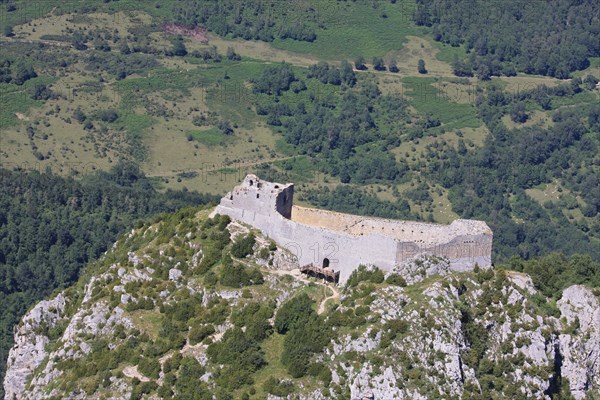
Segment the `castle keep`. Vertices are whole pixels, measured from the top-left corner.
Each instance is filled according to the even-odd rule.
[[[393,220],[359,216],[297,206],[293,205],[294,184],[281,184],[261,180],[255,175],[247,175],[243,182],[222,198],[215,211],[255,227],[296,256],[300,267],[310,264],[331,269],[339,273],[339,282],[345,282],[353,271],[361,264],[377,266],[385,271],[390,271],[395,267],[409,262],[419,255],[433,255],[448,258],[451,270],[460,271],[470,270],[477,264],[483,268],[491,267],[492,232],[484,221],[458,219],[449,225]]]

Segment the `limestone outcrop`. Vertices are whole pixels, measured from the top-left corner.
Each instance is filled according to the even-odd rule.
[[[559,347],[562,360],[561,370],[562,376],[568,379],[572,395],[578,400],[585,398],[587,391],[593,387],[600,388],[600,302],[590,289],[576,284],[566,289],[558,303],[563,318],[566,325],[566,332],[559,335]]]
[[[40,302],[24,316],[21,323],[15,331],[15,342],[9,353],[7,364],[7,371],[4,381],[5,399],[19,398],[25,388],[26,382],[34,370],[39,367],[47,355],[45,347],[49,342],[47,331],[55,326],[56,322],[61,318],[65,305],[65,298],[63,294],[59,294],[54,299]]]
[[[233,258],[231,250],[238,239],[249,237],[252,229],[223,216],[208,220],[209,210],[202,210],[196,219],[169,218],[126,235],[73,286],[30,309],[16,329],[4,384],[7,399],[144,399],[192,397],[201,392],[204,400],[218,393],[237,398],[248,392],[246,398],[366,400],[453,398],[526,398],[550,400],[556,393],[569,394],[579,400],[600,397],[600,302],[595,291],[580,284],[566,288],[556,305],[537,290],[528,274],[481,268],[466,272],[451,271],[448,261],[421,255],[407,271],[413,279],[384,281],[382,272],[372,268],[361,268],[345,287],[336,287],[335,295],[330,295],[333,287],[300,275],[287,260],[291,254],[256,231],[256,239],[249,254]],[[327,332],[321,347],[306,359],[306,375],[294,376],[283,362],[286,341],[297,344],[302,333],[275,333],[277,316],[285,303],[302,294],[313,299],[308,308],[317,314],[316,332]],[[259,273],[257,284],[234,284],[232,277]],[[248,350],[257,351],[246,362],[264,357],[255,367],[237,362]],[[229,347],[237,351],[230,360],[218,359]],[[225,274],[227,265],[235,276]],[[266,383],[272,373],[276,382]],[[236,376],[242,368],[249,374]],[[249,341],[250,333],[260,339]],[[205,266],[211,256],[214,264]]]

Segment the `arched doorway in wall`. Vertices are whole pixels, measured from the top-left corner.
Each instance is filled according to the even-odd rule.
[[[323,259],[322,268],[328,268],[329,266],[330,260],[327,258],[325,258]]]

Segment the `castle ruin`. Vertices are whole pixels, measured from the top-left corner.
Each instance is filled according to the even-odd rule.
[[[385,271],[389,271],[422,255],[432,255],[448,258],[450,269],[456,271],[470,271],[476,264],[483,268],[491,268],[492,232],[484,221],[458,219],[447,225],[359,216],[297,206],[293,205],[294,186],[290,183],[282,184],[262,180],[251,174],[246,176],[243,182],[222,198],[215,211],[252,226],[259,230],[295,255],[299,266],[313,265],[339,272],[339,281],[343,283],[360,264],[374,265]]]

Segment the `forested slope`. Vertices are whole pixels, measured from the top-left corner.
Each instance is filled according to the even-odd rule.
[[[79,181],[45,173],[0,170],[2,190],[0,194],[0,305],[0,381],[4,375],[5,361],[13,339],[13,327],[32,304],[49,295],[54,289],[68,287],[78,279],[80,269],[89,262],[99,257],[114,242],[118,235],[134,226],[136,222],[154,214],[176,210],[184,206],[202,204],[215,199],[194,192],[170,191],[160,194],[138,168],[130,164],[120,164],[110,172],[94,175]]]
[[[471,0],[417,0],[417,7],[414,17],[416,24],[432,27],[434,39],[454,46],[462,45],[471,55],[467,63],[455,63],[455,72],[461,75],[474,75],[489,78],[490,75],[514,75],[516,71],[565,78],[569,78],[571,72],[587,68],[590,64],[589,57],[600,57],[600,44],[598,37],[600,30],[600,4],[593,0],[586,0],[575,2],[568,0],[538,1],[506,0],[501,1]]]

